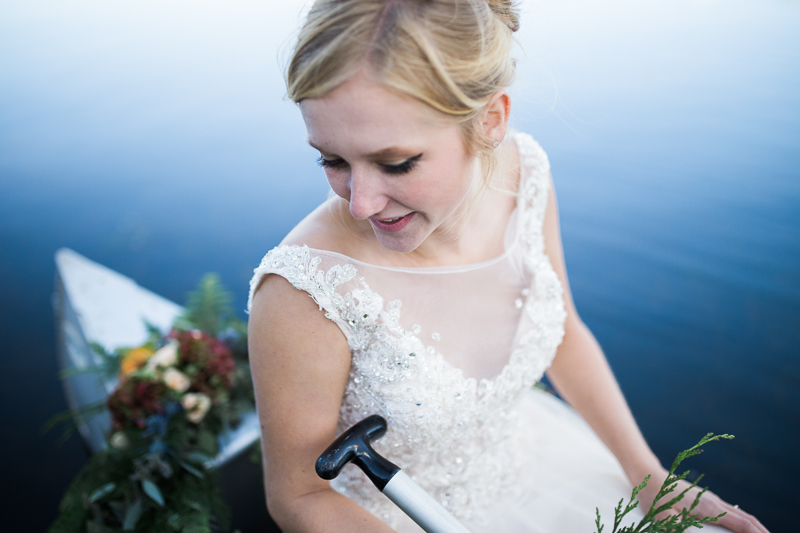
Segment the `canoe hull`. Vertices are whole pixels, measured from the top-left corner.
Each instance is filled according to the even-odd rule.
[[[184,308],[140,286],[134,281],[69,249],[63,248],[55,253],[56,271],[55,291],[53,301],[57,334],[57,356],[60,369],[69,375],[62,380],[69,409],[76,410],[94,404],[102,403],[117,385],[117,378],[106,379],[98,373],[81,371],[101,363],[101,358],[91,347],[91,343],[97,343],[110,353],[119,348],[139,345],[148,338],[146,322],[166,332]],[[255,410],[244,414],[242,422],[238,427],[219,437],[220,454],[206,465],[209,469],[221,466],[246,449],[260,437],[260,427]],[[111,424],[108,411],[92,417],[76,416],[75,420],[78,430],[89,450],[93,453],[105,448]]]

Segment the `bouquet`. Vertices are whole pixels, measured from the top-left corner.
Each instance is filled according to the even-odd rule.
[[[105,533],[121,531],[196,532],[226,531],[228,527],[227,509],[221,499],[213,472],[206,469],[218,452],[218,436],[236,425],[243,412],[254,409],[252,385],[246,358],[246,327],[229,311],[230,296],[221,287],[216,277],[209,274],[191,296],[187,311],[166,335],[150,326],[150,338],[140,346],[108,353],[102,347],[93,346],[105,362],[92,370],[108,374],[115,373],[120,381],[104,403],[112,419],[107,449],[94,454],[72,483],[62,499],[59,516],[49,529],[51,533],[70,532]]]

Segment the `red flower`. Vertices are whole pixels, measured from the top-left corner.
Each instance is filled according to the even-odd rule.
[[[187,365],[193,365],[197,369],[193,376],[192,390],[199,391],[214,396],[212,389],[219,386],[228,389],[232,388],[235,365],[230,347],[207,333],[196,330],[188,331],[173,330],[169,336],[179,341],[180,363]],[[216,386],[209,382],[214,376],[219,376]]]
[[[131,378],[120,383],[117,388],[107,399],[107,405],[111,414],[113,428],[118,431],[132,423],[141,429],[145,427],[145,419],[150,415],[163,412],[163,404],[165,395],[169,392],[166,386],[161,382],[138,378]]]

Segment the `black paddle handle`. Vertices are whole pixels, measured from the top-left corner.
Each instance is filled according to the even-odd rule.
[[[371,442],[379,439],[385,435],[387,428],[387,421],[379,415],[372,415],[354,425],[339,436],[318,459],[315,466],[317,474],[323,479],[331,480],[337,477],[343,467],[351,461],[363,471],[381,492],[392,478],[400,469],[372,449]]]

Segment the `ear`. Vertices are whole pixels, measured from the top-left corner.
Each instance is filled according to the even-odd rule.
[[[510,97],[507,91],[502,90],[493,94],[489,101],[484,108],[481,115],[481,125],[484,135],[492,142],[502,142],[507,132],[511,104]]]

